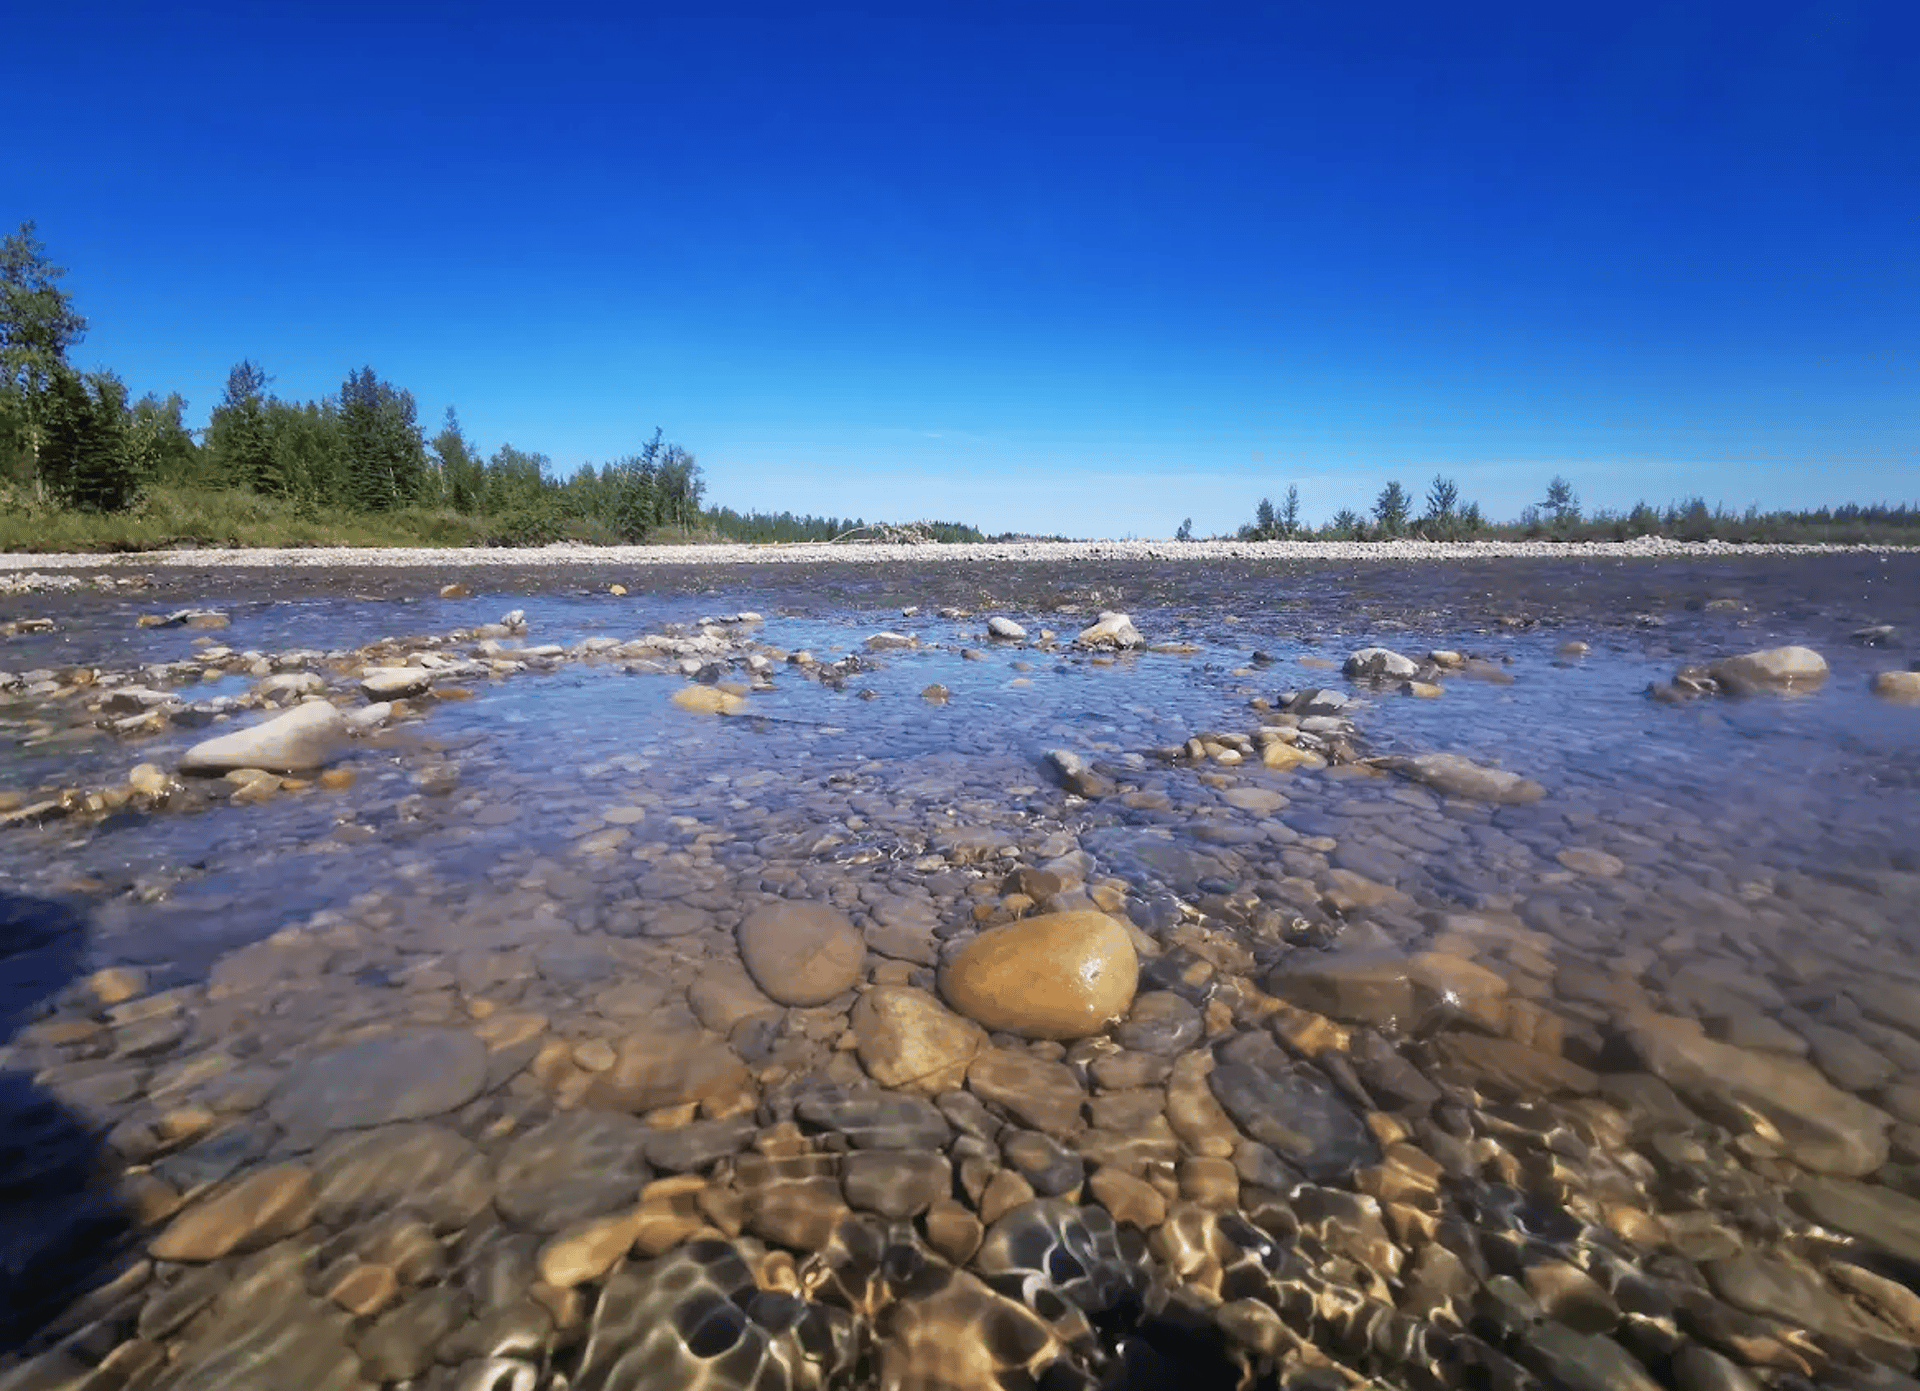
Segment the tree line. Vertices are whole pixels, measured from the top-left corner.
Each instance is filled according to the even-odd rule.
[[[296,517],[382,518],[384,536],[536,546],[562,540],[610,543],[707,536],[754,541],[823,540],[866,527],[861,521],[704,508],[705,478],[693,455],[657,430],[632,453],[562,475],[548,456],[505,442],[488,454],[466,434],[453,407],[430,438],[420,425],[415,397],[366,366],[349,371],[334,394],[305,401],[275,395],[265,367],[247,358],[233,366],[204,432],[194,432],[183,422],[187,403],[178,392],[129,401],[126,383],[112,371],[80,371],[68,359],[88,328],[60,282],[66,271],[52,263],[29,221],[0,243],[0,512],[37,505],[108,519],[134,509],[153,491],[204,515],[268,503]],[[921,527],[931,539],[979,539],[973,527],[932,522]]]
[[[1524,508],[1517,520],[1490,522],[1475,502],[1463,501],[1455,480],[1439,474],[1429,484],[1421,511],[1400,481],[1390,480],[1380,491],[1367,515],[1345,507],[1317,527],[1302,521],[1298,486],[1291,484],[1278,507],[1266,496],[1257,501],[1253,519],[1235,532],[1240,540],[1333,540],[1386,541],[1405,539],[1441,541],[1498,540],[1619,541],[1649,536],[1685,541],[1920,544],[1920,507],[1908,504],[1848,504],[1811,510],[1762,512],[1756,506],[1737,512],[1693,496],[1658,509],[1642,500],[1626,511],[1583,510],[1573,485],[1561,475],[1551,478],[1541,500]],[[1190,518],[1175,532],[1178,539],[1192,539]]]

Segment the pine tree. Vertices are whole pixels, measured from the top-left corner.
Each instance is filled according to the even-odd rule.
[[[265,387],[271,380],[257,364],[244,359],[230,370],[221,403],[211,414],[207,443],[218,477],[227,487],[246,488],[274,496],[286,491],[286,482],[277,466],[268,429]]]
[[[99,513],[124,511],[137,500],[141,482],[127,443],[125,387],[111,374],[96,374],[90,382],[64,366],[55,371],[49,383],[45,439],[40,460],[42,476],[51,495],[63,505],[83,511]]]
[[[1406,524],[1410,510],[1409,499],[1402,485],[1396,480],[1388,483],[1377,497],[1373,510],[1381,532],[1386,539],[1392,539],[1400,535]]]
[[[350,374],[341,388],[341,440],[348,503],[365,511],[383,511],[406,505],[419,497],[427,471],[425,448],[415,419],[416,409],[413,397],[377,377],[370,366]]]
[[[0,443],[18,450],[30,474],[48,428],[55,378],[66,366],[66,351],[84,336],[88,321],[72,310],[70,297],[57,283],[67,272],[51,263],[34,234],[35,224],[28,220],[13,234],[0,240],[0,427],[9,437]]]
[[[1290,484],[1284,499],[1278,519],[1282,535],[1290,540],[1300,531],[1300,499],[1297,485]]]

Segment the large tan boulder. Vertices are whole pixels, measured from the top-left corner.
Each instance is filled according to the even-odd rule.
[[[986,1027],[1031,1038],[1066,1040],[1094,1035],[1129,1010],[1138,984],[1138,958],[1126,927],[1101,911],[1079,910],[1034,917],[984,931],[950,959],[941,974],[941,992],[956,1010]]]
[[[1723,688],[1736,693],[1751,691],[1790,691],[1811,689],[1823,683],[1829,674],[1828,664],[1820,654],[1803,646],[1783,646],[1744,654],[1712,663],[1707,670]]]

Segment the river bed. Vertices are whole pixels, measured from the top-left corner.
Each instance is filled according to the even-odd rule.
[[[244,693],[276,666],[340,676],[348,650],[400,653],[522,613],[502,652],[554,643],[554,656],[422,702],[335,762],[350,786],[299,785],[242,805],[202,792],[0,831],[12,944],[5,1065],[14,1148],[9,1268],[32,1276],[4,1345],[24,1365],[140,1386],[1114,1385],[1219,1384],[1594,1386],[1907,1385],[1920,1314],[1920,709],[1876,698],[1868,681],[1920,656],[1920,559],[1850,556],[1383,564],[1281,560],[489,570],[113,572],[122,582],[8,597],[6,619],[51,619],[0,644],[11,673],[127,672],[226,651],[187,699]],[[936,1089],[890,1075],[871,999],[940,997],[939,964],[982,929],[1053,910],[1099,910],[1132,924],[1143,976],[1132,1016],[1094,1038],[1042,1043],[995,1031]],[[8,695],[0,785],[22,804],[172,763],[216,729],[179,724],[124,740],[77,716],[86,692]],[[742,968],[736,930],[767,902],[830,905],[866,945],[856,986],[821,1004],[780,1006]],[[1197,735],[1248,736],[1316,687],[1351,697],[1351,761],[1320,770],[1166,756]],[[1645,694],[1682,665],[1789,643],[1814,648],[1832,669],[1813,692],[1662,703]],[[739,616],[701,679],[741,683],[740,712],[720,719],[674,705],[689,675],[584,649]],[[1497,806],[1408,781],[1365,759],[1451,751],[1539,783],[1539,800]],[[1341,676],[1351,650],[1461,653],[1430,700]],[[1124,610],[1156,651],[1087,652],[1071,640],[1103,610]],[[142,614],[217,609],[223,628],[138,627]],[[1063,787],[1056,750],[1085,762],[1099,787]],[[1025,626],[1026,641],[988,639],[993,614]]]

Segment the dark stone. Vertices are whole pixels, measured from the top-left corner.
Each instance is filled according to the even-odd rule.
[[[1185,998],[1170,991],[1154,990],[1137,996],[1127,1017],[1115,1030],[1114,1036],[1123,1048],[1151,1055],[1169,1057],[1193,1045],[1203,1032],[1203,1020],[1199,1009]]]
[[[402,1304],[378,1318],[355,1342],[364,1374],[376,1382],[400,1382],[419,1375],[433,1364],[436,1346],[456,1329],[467,1315],[467,1302],[458,1290],[445,1285],[423,1289]]]
[[[1085,1161],[1051,1138],[1036,1132],[1010,1127],[1001,1136],[1001,1152],[1007,1164],[1026,1179],[1037,1195],[1048,1197],[1067,1192],[1081,1183],[1085,1177]]]
[[[1277,1154],[1316,1181],[1331,1181],[1378,1161],[1378,1149],[1359,1112],[1322,1079],[1297,1067],[1268,1034],[1245,1032],[1216,1051],[1216,1064],[1208,1080],[1214,1095],[1244,1133],[1273,1149]]]
[[[952,1130],[945,1116],[929,1101],[872,1090],[848,1091],[835,1089],[809,1093],[800,1099],[795,1110],[801,1122],[828,1133],[842,1135],[857,1149],[918,1150],[943,1148],[952,1138]]]
[[[926,1211],[934,1202],[952,1195],[952,1171],[948,1160],[940,1154],[921,1151],[868,1150],[846,1155],[841,1164],[842,1189],[849,1206],[895,1220],[909,1219]]]
[[[746,1149],[757,1129],[752,1116],[739,1116],[730,1118],[696,1122],[675,1130],[650,1132],[645,1140],[644,1156],[656,1168],[669,1173],[697,1172]]]
[[[354,1217],[404,1211],[416,1213],[439,1233],[460,1230],[490,1203],[494,1192],[490,1164],[474,1145],[456,1132],[431,1124],[408,1124],[337,1137],[315,1155],[315,1185],[319,1219],[335,1227]]]

